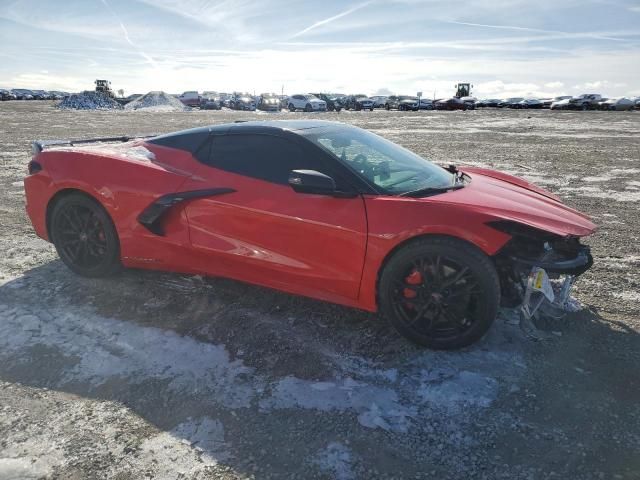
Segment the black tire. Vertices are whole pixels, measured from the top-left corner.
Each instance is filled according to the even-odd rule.
[[[388,112],[390,110],[390,106],[389,104],[385,104],[385,108]]]
[[[434,349],[456,349],[471,345],[485,335],[495,319],[500,303],[500,288],[498,275],[492,262],[484,253],[466,242],[450,237],[435,236],[417,240],[400,249],[386,264],[379,278],[378,294],[380,311],[400,334],[417,344]]]
[[[88,277],[104,277],[114,274],[121,268],[119,239],[114,225],[108,213],[97,201],[81,193],[75,193],[64,197],[56,203],[51,213],[50,222],[50,229],[51,239],[60,258],[67,267],[77,274]]]
[[[291,112],[295,112],[295,107],[291,102],[288,106],[288,107],[290,111]]]
[[[311,104],[307,103],[309,104],[306,104],[305,108],[305,112],[312,112],[313,109],[312,108]]]

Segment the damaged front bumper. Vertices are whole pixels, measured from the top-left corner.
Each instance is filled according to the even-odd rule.
[[[526,280],[522,303],[520,307],[520,325],[527,334],[533,338],[540,339],[541,335],[533,323],[533,318],[537,315],[543,314],[548,317],[559,319],[563,317],[568,310],[571,291],[575,278],[588,270],[593,265],[593,259],[589,247],[581,245],[569,259],[564,254],[559,258],[553,258],[553,255],[546,255],[537,260],[515,257],[511,259],[525,268],[531,268]]]
[[[560,274],[578,276],[588,270],[593,264],[593,259],[589,247],[585,245],[579,245],[572,253],[564,253],[559,256],[548,255],[549,249],[542,257],[536,258],[521,257],[516,255],[510,255],[511,260],[517,264],[533,268],[537,267],[543,269],[550,274]]]
[[[518,308],[521,328],[532,338],[540,338],[542,334],[533,324],[533,318],[543,316],[560,319],[571,309],[570,300],[571,290],[576,279],[593,265],[593,259],[589,247],[581,244],[577,238],[555,238],[540,242],[525,242],[516,239],[498,256],[496,264],[500,273],[504,296],[508,297],[510,306]]]

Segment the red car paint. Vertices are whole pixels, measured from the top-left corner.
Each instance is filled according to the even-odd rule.
[[[391,252],[404,242],[421,235],[438,234],[453,236],[473,244],[490,256],[498,252],[511,237],[487,225],[491,221],[507,219],[563,236],[587,236],[596,228],[586,216],[562,204],[554,195],[516,177],[485,169],[467,168],[462,170],[472,178],[465,188],[424,198],[416,198],[369,194],[346,198],[297,193],[290,187],[223,171],[201,163],[188,152],[138,140],[129,146],[143,146],[156,157],[152,160],[142,160],[107,150],[69,149],[43,151],[34,158],[43,169],[25,178],[27,211],[37,234],[47,240],[47,207],[55,195],[66,189],[77,189],[97,199],[111,216],[120,239],[122,262],[124,266],[226,277],[370,311],[377,311],[376,291],[379,272]],[[188,200],[174,207],[163,221],[164,236],[155,235],[137,221],[138,214],[159,197],[168,193],[197,190],[221,185],[237,191],[218,196]]]

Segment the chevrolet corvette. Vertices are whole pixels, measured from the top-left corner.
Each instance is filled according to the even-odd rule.
[[[89,277],[109,276],[126,267],[220,276],[382,314],[403,335],[417,344],[440,349],[454,349],[472,344],[488,331],[501,305],[520,306],[530,315],[539,304],[538,298],[554,298],[549,282],[563,278],[561,297],[566,300],[572,281],[591,266],[593,260],[588,247],[579,241],[597,228],[587,216],[564,205],[555,195],[515,176],[483,168],[439,166],[371,132],[346,124],[322,121],[264,121],[215,125],[152,137],[35,141],[25,183],[27,211],[37,235],[53,243],[60,258],[72,272]]]

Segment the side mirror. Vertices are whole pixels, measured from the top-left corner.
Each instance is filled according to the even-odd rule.
[[[289,175],[288,184],[298,193],[308,193],[326,195],[333,195],[337,192],[335,181],[330,177],[324,174],[314,170],[292,170]]]

